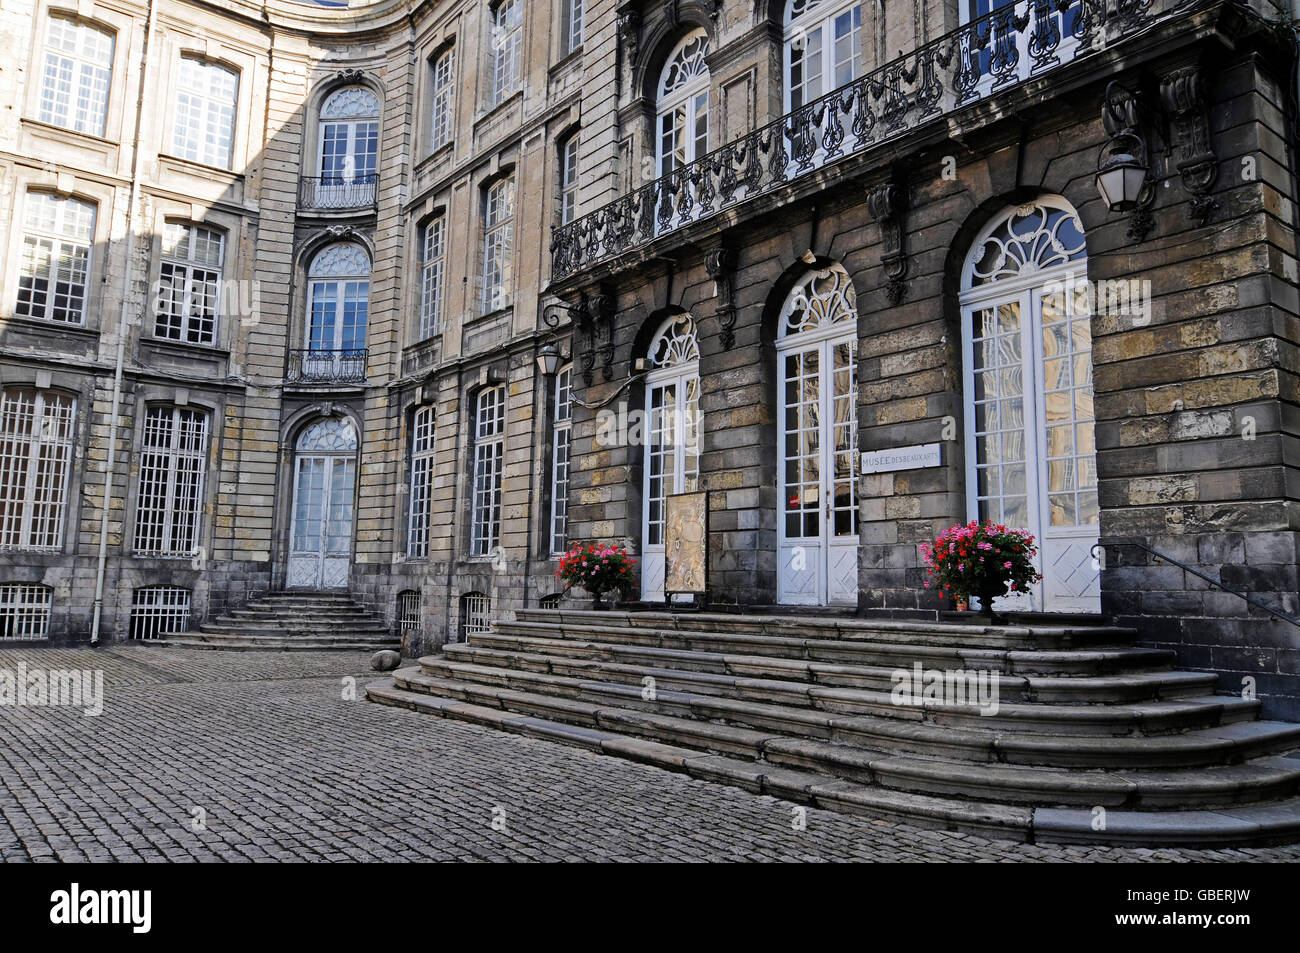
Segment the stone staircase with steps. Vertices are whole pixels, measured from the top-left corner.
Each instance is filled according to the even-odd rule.
[[[282,592],[268,594],[201,625],[194,631],[166,635],[165,645],[213,649],[299,651],[341,650],[370,651],[400,648],[400,642],[383,622],[344,593]]]
[[[1098,624],[1000,626],[705,613],[607,612],[529,609],[367,687],[370,700],[588,748],[819,807],[1028,841],[1201,846],[1263,844],[1300,840],[1300,724],[1261,720],[1257,700],[1217,694],[1215,675],[1175,670],[1173,652],[1136,647],[1137,631]],[[895,671],[917,672],[986,672],[997,683],[997,710],[982,714],[978,703],[901,702],[891,697]]]

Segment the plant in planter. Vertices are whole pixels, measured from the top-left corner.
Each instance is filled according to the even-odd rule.
[[[599,609],[607,608],[602,599],[605,593],[613,592],[624,595],[633,589],[636,560],[630,556],[625,548],[608,545],[589,544],[585,546],[574,546],[562,556],[555,572],[558,579],[566,584],[566,592],[576,586],[590,592],[594,598],[593,607]]]
[[[931,579],[925,583],[926,589],[936,585],[944,595],[951,596],[960,604],[976,597],[980,599],[982,612],[999,622],[992,609],[992,600],[1010,592],[1024,591],[1042,577],[1032,563],[1036,552],[1035,537],[1024,530],[1011,529],[999,523],[971,521],[967,524],[954,525],[940,534],[932,544],[921,544],[919,550]]]

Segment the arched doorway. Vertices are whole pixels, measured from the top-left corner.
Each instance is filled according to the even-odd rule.
[[[665,512],[667,498],[674,494],[699,490],[699,453],[703,436],[699,412],[699,351],[696,324],[688,312],[670,317],[658,330],[647,353],[652,370],[647,373],[644,430],[644,469],[641,599],[645,601],[662,601],[665,597],[664,587],[666,567]]]
[[[780,516],[778,520],[778,603],[794,605],[857,605],[858,506],[856,480],[856,365],[857,319],[855,293],[848,273],[838,265],[810,272],[788,295],[781,312],[777,346],[778,373]]]
[[[347,418],[324,418],[303,429],[295,446],[294,483],[287,581],[288,588],[338,589],[347,587],[350,573],[358,442],[355,428]]]
[[[1086,248],[1082,226],[1073,207],[1060,196],[1048,196],[998,213],[973,245],[963,270],[961,299],[965,408],[967,516],[1030,530],[1038,539],[1043,580],[1033,591],[1003,600],[1006,609],[1066,612],[1100,612],[1100,576],[1091,552],[1098,539],[1098,502],[1094,428],[1090,297],[1086,280]]]

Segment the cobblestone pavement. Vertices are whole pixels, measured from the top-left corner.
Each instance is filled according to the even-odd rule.
[[[133,646],[101,649],[0,650],[0,669],[103,669],[105,710],[96,718],[73,708],[0,707],[0,861],[38,860],[722,860],[1033,861],[1300,860],[1300,847],[1204,851],[1032,846],[808,809],[806,831],[793,830],[792,804],[586,751],[365,702],[363,685],[374,676],[362,655],[323,653],[241,653]],[[355,678],[357,701],[343,698],[347,675]]]

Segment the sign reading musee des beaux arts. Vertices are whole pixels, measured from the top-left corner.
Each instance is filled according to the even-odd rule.
[[[941,466],[940,443],[928,444],[873,451],[862,451],[860,460],[861,472],[863,475]]]

